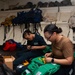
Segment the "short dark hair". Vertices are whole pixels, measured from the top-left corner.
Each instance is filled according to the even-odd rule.
[[[23,39],[26,34],[28,34],[33,33],[28,29],[23,32],[23,37],[22,35]]]
[[[47,32],[51,33],[52,35],[53,32],[60,33],[62,32],[62,29],[57,27],[55,24],[51,24],[47,25],[44,29],[44,33]]]

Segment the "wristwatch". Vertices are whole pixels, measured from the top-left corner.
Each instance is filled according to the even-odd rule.
[[[54,58],[52,58],[51,62],[54,63]]]

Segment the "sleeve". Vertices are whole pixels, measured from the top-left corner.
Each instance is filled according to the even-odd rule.
[[[65,58],[72,56],[73,56],[73,51],[74,53],[73,46],[73,45],[71,41],[65,41],[65,43],[63,45],[63,53]]]
[[[39,38],[39,45],[47,45],[43,37],[41,35]]]
[[[31,45],[30,41],[27,41],[27,45]]]

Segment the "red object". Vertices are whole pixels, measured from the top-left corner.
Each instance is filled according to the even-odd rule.
[[[12,43],[8,41],[7,42],[6,41],[3,49],[4,51],[8,51],[8,50],[12,51],[16,50],[17,45],[15,44],[17,43]]]

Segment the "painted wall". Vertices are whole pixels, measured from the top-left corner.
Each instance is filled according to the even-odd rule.
[[[8,1],[0,1],[0,10],[3,9],[4,9],[4,10],[9,8]]]
[[[23,5],[27,3],[28,2],[33,2],[33,4],[38,4],[36,3],[40,1],[44,2],[48,2],[53,1],[53,2],[55,1],[59,1],[60,2],[64,0],[6,0],[9,1],[9,5],[13,5],[19,2],[20,5]],[[72,3],[75,4],[75,0],[71,0]]]
[[[4,2],[0,1],[0,9],[3,9],[4,7]]]
[[[8,2],[13,5],[14,4],[19,2],[21,6],[22,5],[26,4],[28,2],[33,2],[33,4],[38,4],[36,3],[40,1],[44,2],[48,2],[53,1],[53,2],[55,1],[59,1],[59,2],[63,0],[15,0],[11,1],[11,0]]]
[[[46,14],[51,14],[48,16],[52,16],[52,14],[54,18],[54,15],[57,19],[57,24],[56,22],[57,25],[62,27],[63,31],[63,34],[67,36],[69,31],[68,23],[67,23],[69,18],[71,15],[71,13],[75,13],[74,8],[75,10],[75,6],[66,6],[64,7],[60,7],[60,12],[58,12],[58,7],[46,8],[41,8],[42,11],[43,9],[43,13]],[[15,37],[13,37],[13,28],[11,25],[10,33],[9,31],[6,35],[6,40],[11,39],[13,39],[18,42],[22,42],[23,38],[22,39],[22,35],[23,31],[22,33],[21,30],[20,26],[15,26],[14,33],[15,31]],[[8,11],[4,11],[0,12],[0,18],[1,16],[0,20],[0,24],[2,22],[4,22],[5,18],[11,15],[17,15],[15,14],[19,11],[20,11],[24,10],[22,11],[28,11],[25,9],[21,9],[23,10],[17,10]],[[4,37],[4,28],[2,25],[0,28],[0,36],[1,34],[0,39],[0,45],[4,44],[2,43],[5,42]],[[50,24],[50,22],[43,22],[41,23],[42,29],[48,24]],[[70,37],[73,42],[73,31],[70,32]],[[39,27],[39,33],[44,37],[43,33],[43,29],[42,32]],[[31,25],[30,29],[33,30],[33,26],[31,24],[30,27]],[[24,26],[23,24],[22,31],[24,30]],[[46,40],[46,41],[48,44],[51,43]],[[54,13],[49,12],[51,11]],[[74,42],[75,44],[75,41]]]
[[[57,1],[61,2],[63,0],[5,0],[5,2],[4,3],[0,1],[0,9],[4,9],[2,8],[7,9],[8,9],[10,5],[17,5],[15,4],[19,3],[19,5],[24,5],[28,2],[33,2],[33,4],[37,4],[39,1],[46,2],[54,1],[52,2]],[[71,0],[72,4],[75,5],[75,0]]]

